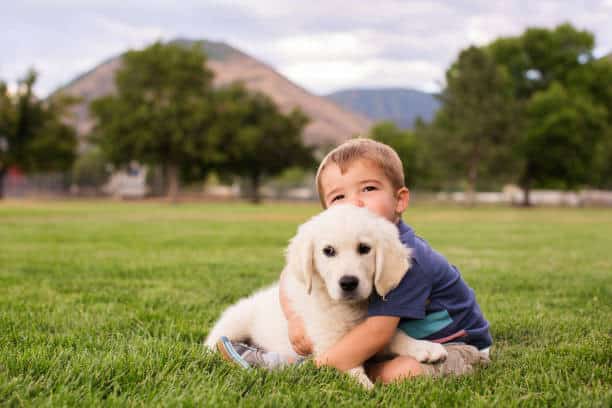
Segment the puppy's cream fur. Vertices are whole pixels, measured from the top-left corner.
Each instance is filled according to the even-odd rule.
[[[409,267],[410,251],[400,242],[397,227],[390,222],[362,208],[349,205],[335,205],[300,226],[296,235],[291,241],[286,252],[286,266],[283,271],[284,289],[293,309],[304,321],[306,333],[313,343],[314,355],[319,355],[336,343],[355,326],[366,318],[368,299],[374,289],[382,297],[397,286]],[[216,323],[206,339],[206,345],[212,348],[219,337],[224,335],[235,341],[246,341],[287,356],[296,356],[288,337],[288,326],[280,305],[278,283],[259,291],[229,307]],[[446,357],[446,350],[439,344],[413,339],[398,330],[387,347],[387,353],[411,356],[422,362],[434,362]],[[367,388],[372,385],[361,366],[349,371]],[[343,289],[339,282],[345,276],[358,281],[357,288],[349,291]],[[333,249],[333,256],[329,256],[329,248]]]

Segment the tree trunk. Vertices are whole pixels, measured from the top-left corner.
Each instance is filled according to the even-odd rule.
[[[531,184],[529,180],[526,180],[523,184],[522,188],[523,188],[524,193],[522,206],[526,207],[530,207],[531,205],[530,196]]]
[[[254,204],[258,204],[261,202],[261,198],[259,192],[259,188],[261,180],[260,179],[260,175],[257,173],[253,173],[250,178],[251,182],[251,202]]]
[[[531,205],[530,197],[532,177],[531,174],[532,173],[529,161],[526,165],[526,169],[524,174],[521,180],[521,187],[523,190],[523,201],[521,205],[524,207],[530,207]]]
[[[173,164],[167,164],[166,167],[167,186],[166,195],[168,200],[172,203],[178,203],[179,183],[179,170],[177,165]]]

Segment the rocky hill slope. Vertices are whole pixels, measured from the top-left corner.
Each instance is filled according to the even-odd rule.
[[[241,81],[250,89],[262,92],[268,95],[286,112],[298,106],[311,120],[304,132],[304,139],[307,144],[316,145],[336,145],[352,137],[367,134],[372,123],[369,119],[344,109],[326,98],[314,95],[287,79],[268,65],[226,44],[218,42],[203,41],[203,48],[208,58],[207,65],[215,74],[214,84],[220,86],[236,81]],[[88,105],[94,99],[115,92],[114,74],[121,66],[121,55],[107,60],[85,73],[79,76],[66,85],[57,90],[81,98],[82,102],[74,107],[74,118],[69,120],[77,129],[79,135],[82,139],[93,128],[93,122],[88,113]],[[187,45],[193,44],[191,40],[178,39],[174,41]]]

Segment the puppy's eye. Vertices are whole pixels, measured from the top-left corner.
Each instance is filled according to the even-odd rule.
[[[323,253],[328,257],[334,257],[336,254],[336,250],[331,246],[327,246],[323,249]]]
[[[368,245],[363,243],[360,243],[357,249],[359,254],[364,255],[369,253],[371,249],[372,248]]]

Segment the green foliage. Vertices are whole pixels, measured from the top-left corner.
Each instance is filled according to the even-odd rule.
[[[527,107],[527,116],[529,123],[525,137],[520,147],[526,161],[526,170],[524,177],[528,178],[527,182],[533,182],[540,186],[554,185],[566,188],[574,188],[584,184],[591,180],[592,162],[594,152],[601,136],[606,131],[607,111],[602,107],[593,103],[589,98],[578,93],[572,93],[558,83],[554,83],[546,90],[534,94]]]
[[[535,187],[575,188],[586,185],[605,187],[612,176],[610,137],[612,133],[612,65],[605,59],[597,60],[593,58],[594,37],[590,32],[577,30],[569,24],[563,24],[553,29],[529,28],[521,36],[501,38],[482,48],[472,47],[462,51],[447,73],[447,85],[441,96],[442,106],[432,124],[417,129],[417,134],[427,134],[431,158],[441,167],[434,172],[434,177],[468,181],[469,190],[485,185],[519,182],[526,190],[526,204],[529,189]]]
[[[592,52],[594,45],[594,39],[593,34],[587,31],[579,31],[566,22],[552,30],[544,28],[529,28],[521,36],[498,39],[487,47],[490,51],[496,63],[506,68],[512,77],[514,93],[519,100],[529,99],[533,93],[547,89],[553,82],[566,83],[572,72],[579,68],[581,64],[593,60]]]
[[[0,81],[0,184],[7,169],[12,166],[17,166],[22,170],[28,172],[51,171],[61,171],[70,167],[75,158],[76,151],[76,131],[62,122],[62,118],[66,113],[69,106],[76,101],[72,98],[58,95],[47,101],[39,100],[34,94],[33,89],[37,76],[36,71],[30,70],[25,77],[19,83],[16,94],[10,94],[6,84]],[[0,186],[0,199],[2,196],[2,186]]]
[[[446,173],[456,175],[454,180],[467,180],[470,191],[476,191],[479,177],[495,173],[508,175],[516,165],[512,160],[512,143],[516,136],[512,129],[515,124],[516,106],[512,97],[511,81],[506,69],[498,65],[486,50],[475,47],[471,47],[461,52],[457,60],[446,73],[447,85],[441,96],[442,106],[435,119],[434,126],[438,129],[432,135],[430,142],[435,143],[438,157],[454,170]]]
[[[612,126],[608,126],[606,132],[597,145],[593,157],[593,165],[590,182],[593,186],[601,189],[612,190]]]
[[[418,185],[418,177],[421,173],[418,158],[418,148],[417,143],[418,141],[413,131],[407,130],[402,130],[397,127],[395,123],[391,122],[380,122],[373,127],[370,132],[370,137],[373,139],[391,146],[398,154],[402,161],[406,186],[410,187]]]
[[[612,124],[612,60],[604,59],[590,61],[581,65],[568,75],[567,86],[572,89],[587,95],[596,103],[607,109],[608,113],[608,121]]]
[[[302,130],[309,120],[300,110],[296,109],[287,114],[283,114],[269,97],[261,93],[249,92],[242,84],[234,84],[218,91],[215,99],[216,103],[217,118],[211,132],[217,140],[223,140],[223,152],[225,160],[221,168],[225,171],[248,178],[251,183],[251,199],[255,202],[259,201],[258,188],[263,178],[278,175],[284,170],[292,166],[310,167],[314,165],[311,148],[304,145],[302,139]]]
[[[608,58],[602,58],[583,65],[578,69],[573,71],[568,81],[569,86],[572,90],[590,98],[593,103],[605,110],[607,114],[607,129],[601,134],[593,155],[592,167],[590,174],[589,184],[596,188],[607,189],[612,189],[612,59]]]
[[[142,51],[131,51],[123,56],[123,66],[116,75],[117,94],[92,102],[91,109],[97,119],[94,138],[108,157],[116,164],[125,164],[134,159],[152,166],[160,165],[168,178],[170,195],[176,196],[179,174],[186,181],[203,180],[208,172],[213,169],[250,178],[254,186],[258,185],[262,177],[273,176],[292,165],[311,164],[310,150],[304,147],[301,140],[301,132],[307,121],[304,115],[296,110],[286,115],[281,114],[271,99],[261,94],[251,93],[238,84],[216,91],[211,86],[212,72],[205,67],[206,60],[199,43],[188,49],[185,45],[156,43]]]
[[[178,174],[183,167],[188,174],[194,166],[203,174],[219,157],[217,150],[218,141],[212,139],[208,131],[214,118],[211,82],[213,73],[205,67],[206,59],[199,44],[195,44],[190,48],[178,45],[157,42],[143,50],[127,52],[122,59],[123,66],[116,75],[117,94],[105,97],[92,102],[90,109],[97,121],[94,131],[94,140],[115,164],[124,165],[133,160],[152,165],[160,165],[165,171],[171,185],[178,188]]]
[[[296,166],[292,166],[287,168],[281,172],[278,176],[276,176],[271,184],[276,187],[283,189],[303,186],[307,178],[313,178],[312,172],[308,172],[305,168]]]
[[[607,61],[597,61],[593,59],[594,37],[590,32],[577,30],[569,24],[563,24],[552,30],[537,28],[528,29],[521,37],[499,39],[488,46],[497,62],[512,74],[515,97],[522,107],[522,120],[516,124],[523,136],[517,150],[523,162],[522,170],[518,172],[520,184],[527,190],[534,186],[554,186],[564,188],[573,188],[587,184],[603,186],[601,172],[607,167],[601,163],[602,159],[592,161],[593,156],[607,156],[605,140],[609,130],[605,129],[612,124],[612,70]]]
[[[108,179],[109,173],[107,170],[107,159],[99,148],[93,148],[81,154],[75,162],[72,169],[72,179],[75,184],[82,186],[99,187]]]
[[[608,406],[612,403],[612,372],[610,368],[612,296],[611,278],[612,216],[611,210],[537,209],[528,212],[504,208],[477,209],[413,207],[404,218],[458,268],[475,293],[494,336],[491,366],[462,378],[414,379],[364,392],[350,377],[330,369],[316,369],[310,364],[279,371],[242,370],[203,350],[202,342],[217,317],[228,305],[277,279],[284,264],[283,251],[298,224],[320,210],[318,205],[189,204],[175,208],[155,203],[72,202],[6,203],[0,207],[0,400],[0,406],[136,406],[379,407]]]

